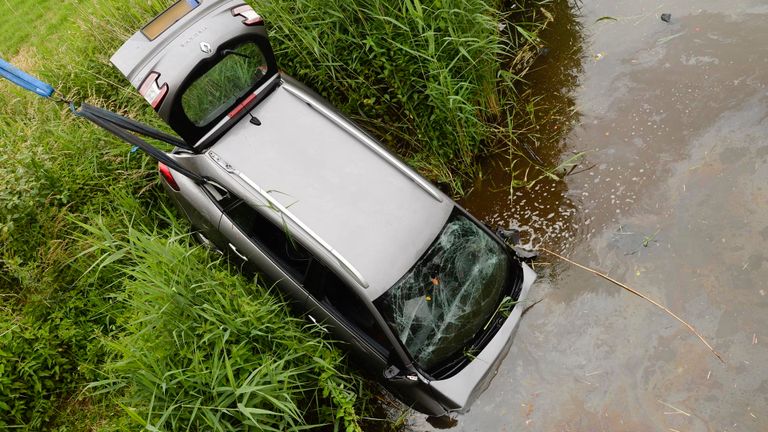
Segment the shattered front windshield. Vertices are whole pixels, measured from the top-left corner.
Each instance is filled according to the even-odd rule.
[[[472,342],[473,338],[488,322],[501,300],[510,269],[509,259],[503,247],[472,221],[455,211],[439,236],[413,268],[395,285],[374,302],[416,361],[427,370],[453,358]]]

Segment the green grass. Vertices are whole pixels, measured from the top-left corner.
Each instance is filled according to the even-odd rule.
[[[0,157],[0,349],[0,430],[133,430],[156,427],[162,430],[207,430],[288,429],[306,424],[335,424],[342,429],[359,430],[360,417],[365,413],[366,394],[357,376],[350,376],[340,353],[300,320],[290,319],[280,297],[242,277],[232,275],[225,263],[216,262],[178,233],[188,228],[165,209],[152,162],[62,108],[0,82],[0,138],[4,151]],[[106,61],[121,42],[110,27],[118,2],[80,3],[72,7],[83,21],[62,23],[48,36],[57,42],[18,47],[12,61],[56,84],[66,93],[123,111],[134,117],[157,123],[153,114]],[[109,262],[98,261],[98,256],[130,243],[132,252],[113,256]],[[156,4],[136,13],[134,28],[163,6]],[[206,304],[184,303],[170,309],[167,303],[183,295]],[[167,282],[183,278],[190,282],[177,287]],[[185,330],[182,343],[172,343]],[[210,310],[218,311],[218,318],[210,316]]]
[[[77,0],[49,0],[19,1],[5,0],[0,3],[0,26],[3,30],[3,37],[0,41],[0,53],[7,59],[16,55],[20,49],[43,45],[54,46],[58,38],[53,36],[60,36],[76,10]]]
[[[184,234],[188,228],[167,205],[152,161],[58,106],[4,84],[0,83],[0,299],[0,429],[74,431],[103,430],[292,430],[313,423],[350,431],[359,430],[369,408],[368,385],[346,365],[341,353],[312,327],[290,316],[279,296],[259,283],[232,273],[228,266],[194,246]],[[499,11],[495,3],[481,0],[381,1],[263,0],[257,8],[267,18],[279,55],[280,66],[323,94],[427,175],[459,193],[477,173],[477,160],[490,152],[504,150],[516,129],[518,75],[529,65],[538,27],[548,17],[533,0],[512,14]],[[120,44],[170,1],[48,1],[0,2],[1,55],[43,78],[69,96],[113,109],[158,126],[156,115],[107,61]],[[499,31],[499,21],[514,23]]]
[[[482,157],[505,148],[510,133],[514,134],[519,103],[515,86],[532,60],[538,32],[549,17],[542,9],[550,0],[528,0],[515,7],[489,0],[409,0],[399,1],[375,0],[264,0],[253,2],[257,10],[265,16],[281,67],[314,89],[396,151],[423,174],[460,196],[468,183],[480,174],[478,163]],[[500,30],[501,23],[509,24]]]
[[[100,370],[105,377],[89,385],[92,391],[114,393],[126,387],[131,390],[125,403],[142,409],[128,411],[138,426],[150,426],[158,430],[203,430],[226,431],[259,430],[291,431],[305,426],[308,419],[330,424],[340,416],[352,430],[360,419],[354,405],[361,381],[344,373],[339,353],[323,340],[320,328],[290,316],[279,296],[231,273],[201,247],[190,248],[187,235],[174,232],[175,223],[159,237],[157,232],[129,229],[117,235],[102,223],[85,226],[79,240],[87,247],[83,253],[94,263],[87,276],[100,279],[99,270],[117,263],[118,273],[126,278],[123,288],[112,295],[125,311],[125,327],[118,337],[107,341],[115,355]],[[126,214],[126,225],[130,226],[133,216]],[[311,401],[324,401],[320,406]]]

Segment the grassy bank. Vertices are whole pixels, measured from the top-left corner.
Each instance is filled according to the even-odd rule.
[[[279,296],[261,284],[233,274],[228,267],[192,244],[174,210],[167,208],[151,161],[59,107],[0,82],[0,250],[0,428],[28,430],[292,430],[307,424],[334,425],[337,429],[358,430],[370,399],[362,380],[347,367],[340,352],[303,321],[291,317]],[[385,141],[422,172],[459,193],[477,173],[476,160],[512,139],[510,120],[516,115],[516,77],[527,66],[536,29],[547,17],[538,1],[511,8],[481,0],[389,1],[264,1],[255,6],[268,20],[283,69],[310,85]],[[157,125],[157,119],[108,61],[108,56],[130,35],[170,1],[41,0],[36,2],[0,3],[0,28],[10,36],[0,41],[0,55],[41,76],[69,96],[105,106]]]
[[[531,0],[520,2],[485,0],[346,0],[340,1],[300,0],[264,0],[256,3],[270,25],[270,34],[282,67],[317,91],[396,151],[423,174],[459,195],[479,173],[478,160],[492,152],[504,150],[514,136],[520,103],[517,90],[521,77],[535,56],[538,43],[535,35],[551,17],[546,10],[551,0]]]

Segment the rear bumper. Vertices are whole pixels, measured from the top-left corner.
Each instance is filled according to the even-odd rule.
[[[510,315],[494,337],[477,356],[474,360],[467,365],[462,371],[448,379],[431,381],[429,385],[442,399],[446,412],[467,412],[474,401],[489,385],[495,375],[500,364],[506,356],[512,343],[512,339],[518,328],[522,313],[526,306],[523,302],[527,297],[529,291],[537,276],[535,272],[523,263],[524,278],[519,299],[520,303],[513,309]]]

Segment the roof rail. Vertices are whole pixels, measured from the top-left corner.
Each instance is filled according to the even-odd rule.
[[[287,91],[298,98],[356,138],[361,141],[371,150],[408,177],[436,200],[441,203],[444,199],[429,183],[409,168],[401,161],[380,146],[369,136],[351,124],[345,119],[324,106],[312,98],[304,94],[304,92],[289,85],[282,87]]]
[[[243,173],[235,168],[217,154],[212,151],[207,151],[212,160],[229,173],[238,177],[254,190],[260,196],[268,202],[271,207],[296,225],[301,229],[324,249],[331,254],[350,276],[364,288],[368,288],[369,284],[360,272],[336,250],[306,225],[277,200]]]

